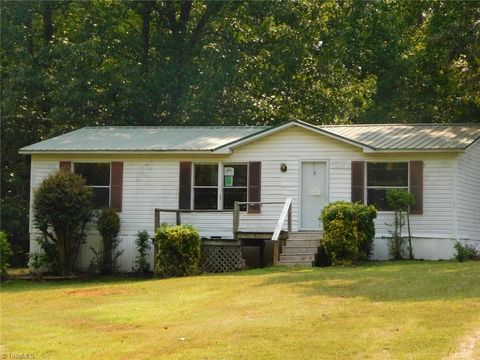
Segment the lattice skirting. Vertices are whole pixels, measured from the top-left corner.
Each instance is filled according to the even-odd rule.
[[[202,271],[214,273],[221,272],[228,272],[237,271],[245,268],[245,261],[242,256],[242,250],[240,245],[208,245],[202,244],[202,252],[201,265]]]

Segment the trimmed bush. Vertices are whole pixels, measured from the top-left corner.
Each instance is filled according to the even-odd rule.
[[[5,232],[1,231],[0,232],[0,275],[2,279],[7,275],[7,271],[10,266],[9,262],[10,258],[13,254]]]
[[[102,268],[101,272],[105,274],[110,274],[116,270],[118,257],[124,252],[122,251],[116,251],[119,244],[118,236],[120,229],[120,219],[116,211],[111,208],[106,208],[101,211],[97,219],[97,228],[102,238],[102,250],[101,254],[102,262]]]
[[[336,265],[351,265],[363,261],[368,260],[373,248],[373,244],[375,232],[374,220],[376,217],[376,209],[372,206],[368,206],[357,203],[350,203],[342,201],[338,201],[327,205],[322,211],[321,217],[324,229],[324,234],[322,243],[323,249],[328,258]]]
[[[194,227],[187,225],[174,226],[162,225],[157,231],[155,238],[157,248],[155,272],[157,276],[184,276],[196,274],[199,270],[201,251],[201,239],[199,233]]]
[[[85,179],[79,175],[64,171],[58,171],[44,179],[35,192],[33,204],[35,226],[42,232],[43,236],[39,242],[45,254],[49,257],[48,262],[54,266],[54,272],[64,275],[71,274],[74,269],[81,244],[85,242],[85,228],[87,224],[93,218],[92,203],[92,190],[85,186]]]

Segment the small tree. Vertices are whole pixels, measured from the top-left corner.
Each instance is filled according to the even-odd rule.
[[[116,269],[118,257],[124,252],[116,250],[119,244],[118,236],[120,229],[120,219],[116,211],[111,208],[106,208],[101,211],[97,220],[97,228],[102,238],[102,249],[101,253],[102,265],[102,273],[106,274],[110,274]]]
[[[386,197],[388,206],[394,210],[394,214],[393,231],[391,231],[392,237],[389,245],[391,256],[395,259],[404,259],[404,239],[402,235],[402,229],[405,224],[405,215],[407,220],[408,236],[408,243],[409,259],[414,259],[411,240],[410,221],[409,214],[410,216],[410,206],[414,204],[415,200],[413,195],[407,191],[402,189],[388,189]]]
[[[151,248],[149,236],[147,231],[141,231],[137,233],[137,237],[135,241],[138,253],[134,262],[134,265],[132,269],[134,271],[141,274],[147,274],[150,270],[150,265],[146,259],[147,253]]]
[[[85,226],[93,218],[92,203],[92,190],[85,186],[85,180],[79,175],[64,171],[58,171],[44,179],[35,192],[33,204],[34,216],[34,222],[36,226],[43,234],[40,244],[45,253],[49,258],[49,262],[55,265],[55,271],[63,275],[71,274],[74,268],[81,244],[85,242]]]
[[[376,218],[376,209],[372,206],[368,206],[361,204],[338,201],[329,204],[323,208],[321,215],[324,231],[322,245],[326,255],[334,264],[340,264],[349,265],[358,263],[362,261],[368,260],[373,248],[373,244],[375,233],[374,219]]]

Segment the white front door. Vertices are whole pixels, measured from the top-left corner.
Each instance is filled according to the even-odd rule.
[[[302,162],[301,169],[301,198],[300,221],[300,229],[305,230],[318,230],[322,228],[319,219],[321,211],[327,202],[327,166],[326,162]]]

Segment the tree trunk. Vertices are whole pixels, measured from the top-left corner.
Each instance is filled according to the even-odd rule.
[[[44,5],[42,17],[43,19],[43,34],[44,46],[48,46],[53,39],[54,30],[53,23],[53,9],[50,3],[45,1]]]
[[[150,40],[150,36],[151,14],[152,10],[151,3],[147,2],[141,3],[142,9],[141,7],[142,29],[142,45],[143,53],[142,62],[145,73],[148,71],[149,58]]]
[[[409,252],[409,259],[412,260],[414,259],[412,245],[411,236],[410,219],[409,214],[410,216],[410,212],[408,209],[407,214],[407,222],[408,234]]]

